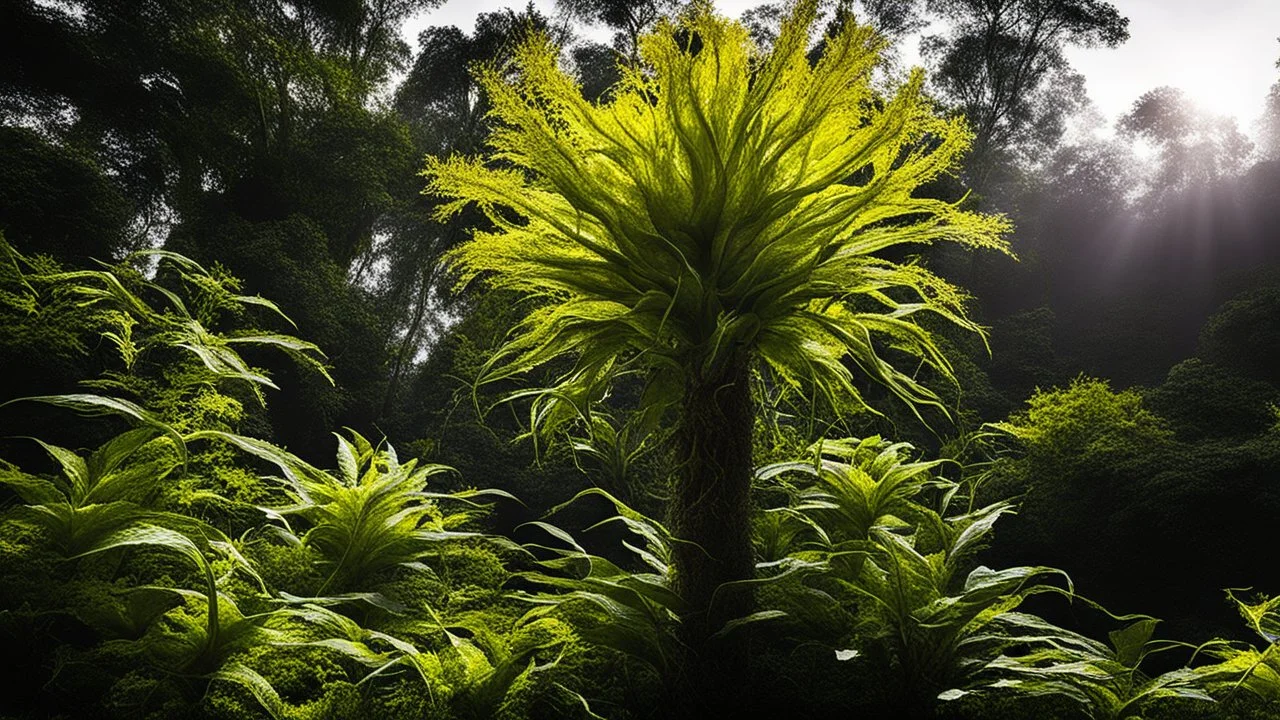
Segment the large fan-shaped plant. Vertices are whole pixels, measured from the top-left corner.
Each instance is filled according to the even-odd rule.
[[[855,371],[881,383],[911,404],[937,403],[935,395],[889,362],[882,349],[889,345],[949,376],[949,364],[917,317],[933,314],[973,331],[958,290],[917,264],[894,262],[876,254],[892,246],[945,241],[998,249],[1006,222],[921,195],[919,188],[953,167],[969,142],[962,121],[940,119],[923,93],[923,76],[917,71],[887,98],[870,79],[884,43],[872,30],[851,23],[825,41],[820,59],[809,61],[816,2],[797,4],[770,53],[759,52],[742,25],[714,15],[708,2],[695,4],[680,21],[668,21],[640,40],[640,66],[628,68],[606,104],[586,101],[547,40],[535,37],[515,51],[513,68],[488,67],[479,73],[498,124],[489,158],[430,160],[430,191],[453,200],[441,206],[445,217],[475,202],[493,223],[452,255],[464,281],[483,275],[493,287],[515,290],[539,301],[488,367],[488,380],[510,376],[558,357],[573,361],[554,386],[535,394],[532,421],[543,431],[573,420],[622,374],[637,374],[648,383],[643,402],[651,417],[675,409],[680,469],[672,492],[671,528],[684,542],[675,548],[676,583],[693,608],[707,608],[717,586],[752,573],[749,508],[753,411],[749,374],[764,367],[786,385],[806,384],[841,404],[859,400]],[[745,610],[742,602],[719,604],[726,617],[690,618],[686,631],[707,631]]]

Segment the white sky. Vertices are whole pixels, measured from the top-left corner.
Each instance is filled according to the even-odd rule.
[[[1280,78],[1275,62],[1280,56],[1280,0],[1111,0],[1121,13],[1130,19],[1130,40],[1117,49],[1071,49],[1067,54],[1073,66],[1085,76],[1089,95],[1109,123],[1125,112],[1142,93],[1164,84],[1181,88],[1208,110],[1237,117],[1244,131],[1251,131],[1271,84]],[[410,20],[403,32],[415,46],[418,32],[429,25],[455,25],[470,33],[476,15],[506,7],[523,8],[525,0],[447,0],[442,7]],[[734,17],[765,0],[715,0],[721,13]],[[902,53],[908,63],[919,60],[915,39],[908,39]],[[552,16],[554,0],[534,0],[534,5]],[[608,31],[600,31],[596,39],[608,39]]]

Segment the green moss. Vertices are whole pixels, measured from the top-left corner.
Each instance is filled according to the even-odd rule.
[[[112,718],[148,720],[162,720],[191,714],[191,699],[182,693],[182,688],[170,678],[156,675],[153,671],[131,670],[113,684],[103,699],[103,709]]]
[[[296,720],[360,720],[369,717],[365,710],[365,705],[361,691],[356,685],[345,681],[339,681],[325,684],[323,697],[296,707]]]
[[[247,544],[242,551],[270,589],[304,597],[314,596],[323,581],[323,577],[316,565],[319,555],[305,545],[294,545],[265,539]]]
[[[451,591],[450,604],[456,608],[477,609],[496,600],[510,576],[510,573],[497,553],[487,547],[460,544],[425,559]]]
[[[351,679],[350,673],[338,660],[338,655],[323,648],[296,647],[256,646],[243,657],[242,662],[258,671],[272,686],[285,702],[296,705],[318,701],[326,695],[330,684],[339,682],[346,683]]]
[[[389,720],[454,720],[454,715],[445,702],[450,693],[443,685],[425,686],[420,679],[405,676],[392,682],[372,693],[366,706],[367,717]]]

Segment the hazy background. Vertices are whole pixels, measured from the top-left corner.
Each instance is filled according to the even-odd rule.
[[[1211,111],[1236,117],[1243,129],[1250,130],[1262,111],[1264,96],[1275,78],[1275,63],[1280,54],[1280,3],[1273,0],[1116,0],[1115,7],[1130,20],[1130,39],[1116,49],[1067,48],[1067,56],[1072,66],[1086,77],[1088,93],[1109,127],[1141,94],[1156,86],[1180,87]],[[413,16],[404,26],[404,37],[416,47],[418,33],[430,25],[454,25],[470,33],[479,14],[509,7],[518,10],[525,6],[515,0],[450,0],[439,8]],[[716,0],[716,7],[733,18],[760,4],[754,0]],[[907,63],[920,62],[917,36],[905,39],[901,51]],[[607,43],[612,32],[600,25],[581,34],[592,40]],[[548,16],[555,16],[555,0],[534,0],[532,4]]]

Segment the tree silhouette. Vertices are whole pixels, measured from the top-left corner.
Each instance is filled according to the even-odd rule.
[[[974,130],[973,157],[966,167],[978,184],[1018,143],[1043,147],[1045,140],[1055,141],[1062,131],[1061,119],[1084,94],[1074,87],[1080,77],[1071,70],[1063,51],[1068,45],[1114,47],[1128,39],[1128,21],[1110,3],[1099,0],[927,0],[928,8],[951,24],[947,33],[925,38],[923,52],[937,67],[935,82],[968,118]]]
[[[1197,107],[1182,90],[1165,86],[1147,92],[1136,101],[1131,109],[1117,124],[1122,133],[1148,141],[1159,149],[1159,167],[1153,178],[1149,194],[1155,201],[1167,194],[1186,189],[1194,185],[1203,185],[1240,172],[1253,147],[1251,141],[1238,128],[1235,118],[1211,113]]]

